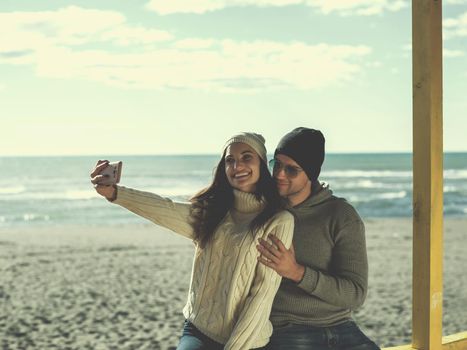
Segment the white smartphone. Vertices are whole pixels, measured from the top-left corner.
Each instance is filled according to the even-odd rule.
[[[105,185],[111,185],[119,183],[121,177],[122,167],[122,161],[117,161],[119,162],[113,162],[109,163],[107,167],[99,174],[102,175],[108,175],[108,179],[103,180],[98,184]]]

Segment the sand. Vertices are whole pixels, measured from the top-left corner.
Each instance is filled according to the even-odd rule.
[[[190,278],[193,250],[192,242],[149,223],[139,226],[103,227],[66,227],[11,229],[0,229],[0,349],[175,349],[181,332],[183,321],[182,309],[185,303]],[[355,318],[363,330],[382,347],[410,343],[411,334],[411,221],[403,219],[367,219],[367,240],[370,268],[368,296],[364,306],[355,313]],[[448,219],[445,224],[444,303],[444,335],[467,330],[467,279],[464,270],[467,265],[466,219]]]

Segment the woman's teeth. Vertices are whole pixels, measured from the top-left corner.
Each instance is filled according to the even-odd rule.
[[[249,175],[249,173],[238,173],[240,174],[236,174],[235,173],[234,178],[241,178]]]

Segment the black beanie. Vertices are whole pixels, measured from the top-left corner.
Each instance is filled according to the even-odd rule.
[[[278,154],[283,154],[293,159],[305,172],[310,180],[313,181],[317,179],[320,173],[322,164],[325,156],[325,139],[321,131],[313,129],[301,127],[298,127],[287,134],[281,139],[275,151],[274,156]]]

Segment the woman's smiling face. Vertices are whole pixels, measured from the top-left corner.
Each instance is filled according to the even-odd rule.
[[[250,146],[244,143],[233,143],[226,149],[225,158],[225,171],[228,181],[233,188],[245,192],[253,193],[256,189],[256,185],[260,177],[260,157]]]

